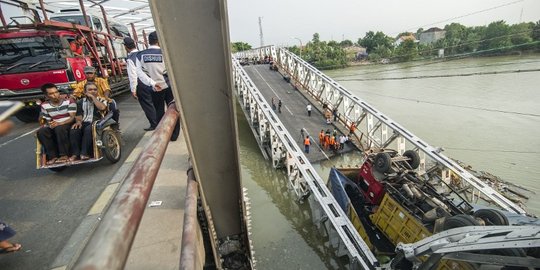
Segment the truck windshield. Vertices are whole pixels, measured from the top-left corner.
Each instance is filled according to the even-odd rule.
[[[65,59],[60,59],[59,55],[59,51],[62,50],[60,39],[58,36],[34,36],[32,37],[10,38],[0,39],[0,74],[9,74],[27,72],[32,72],[53,69],[61,69],[66,67]]]

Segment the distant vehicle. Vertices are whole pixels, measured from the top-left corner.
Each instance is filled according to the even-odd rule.
[[[95,66],[99,76],[108,78],[113,95],[123,92],[128,90],[128,81],[125,68],[125,50],[122,45],[120,36],[112,36],[96,30],[103,30],[102,18],[91,16],[92,29],[78,24],[82,17],[72,13],[62,14],[70,17],[63,17],[67,21],[74,20],[69,23],[54,21],[39,21],[38,10],[33,10],[35,22],[25,24],[18,22],[16,17],[12,18],[12,22],[4,25],[0,32],[0,100],[15,100],[25,102],[25,107],[14,115],[23,122],[34,122],[38,120],[40,100],[43,96],[40,87],[46,83],[55,83],[61,92],[72,92],[70,85],[86,78],[83,70],[85,66]],[[87,38],[85,58],[75,57],[69,46],[76,36],[82,33]],[[128,29],[120,27],[116,24],[110,24],[123,35]],[[24,8],[18,1],[11,1],[17,6]],[[92,37],[94,43],[88,41]],[[4,14],[0,14],[4,18]]]

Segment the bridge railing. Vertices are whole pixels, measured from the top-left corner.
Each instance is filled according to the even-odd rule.
[[[354,227],[328,189],[325,183],[312,166],[307,158],[266,101],[260,92],[237,61],[233,59],[233,75],[237,93],[236,94],[241,107],[260,147],[264,155],[271,161],[274,168],[286,168],[289,184],[299,199],[307,199],[311,206],[313,223],[325,227],[329,235],[337,234],[340,241],[329,241],[335,249],[338,256],[348,256],[353,269],[371,269],[379,263],[365,243],[356,232]]]
[[[520,214],[526,213],[522,208],[511,201],[480,180],[451,159],[441,153],[441,149],[430,145],[377,109],[360,98],[354,95],[338,83],[299,57],[284,48],[275,48],[272,45],[240,53],[237,57],[253,58],[271,56],[282,72],[291,77],[291,83],[321,105],[325,104],[329,110],[336,109],[340,122],[349,128],[354,124],[356,128],[356,134],[360,134],[360,145],[365,149],[372,148],[395,148],[401,155],[407,148],[417,151],[421,159],[418,171],[420,175],[440,171],[439,178],[446,183],[462,191],[467,201],[476,202],[480,199],[491,202],[508,211]],[[464,192],[472,188],[472,192],[466,193]]]
[[[127,259],[147,202],[171,136],[178,117],[178,113],[175,107],[171,104],[157,127],[126,177],[123,181],[119,190],[95,231],[79,257],[73,269],[123,269]]]

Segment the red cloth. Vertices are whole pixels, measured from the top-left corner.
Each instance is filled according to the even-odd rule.
[[[83,47],[74,41],[70,43],[70,49],[75,53],[79,55],[82,55],[83,53]]]

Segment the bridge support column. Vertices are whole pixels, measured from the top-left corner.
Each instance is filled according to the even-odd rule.
[[[197,180],[200,184],[201,196],[210,224],[211,235],[214,250],[228,250],[237,246],[249,250],[241,183],[240,178],[236,120],[233,96],[233,83],[226,1],[198,0],[177,1],[173,0],[152,0],[150,4],[157,28],[159,42],[164,52],[169,77],[171,81],[174,96],[181,112],[183,129]],[[215,259],[219,269],[222,263]]]

